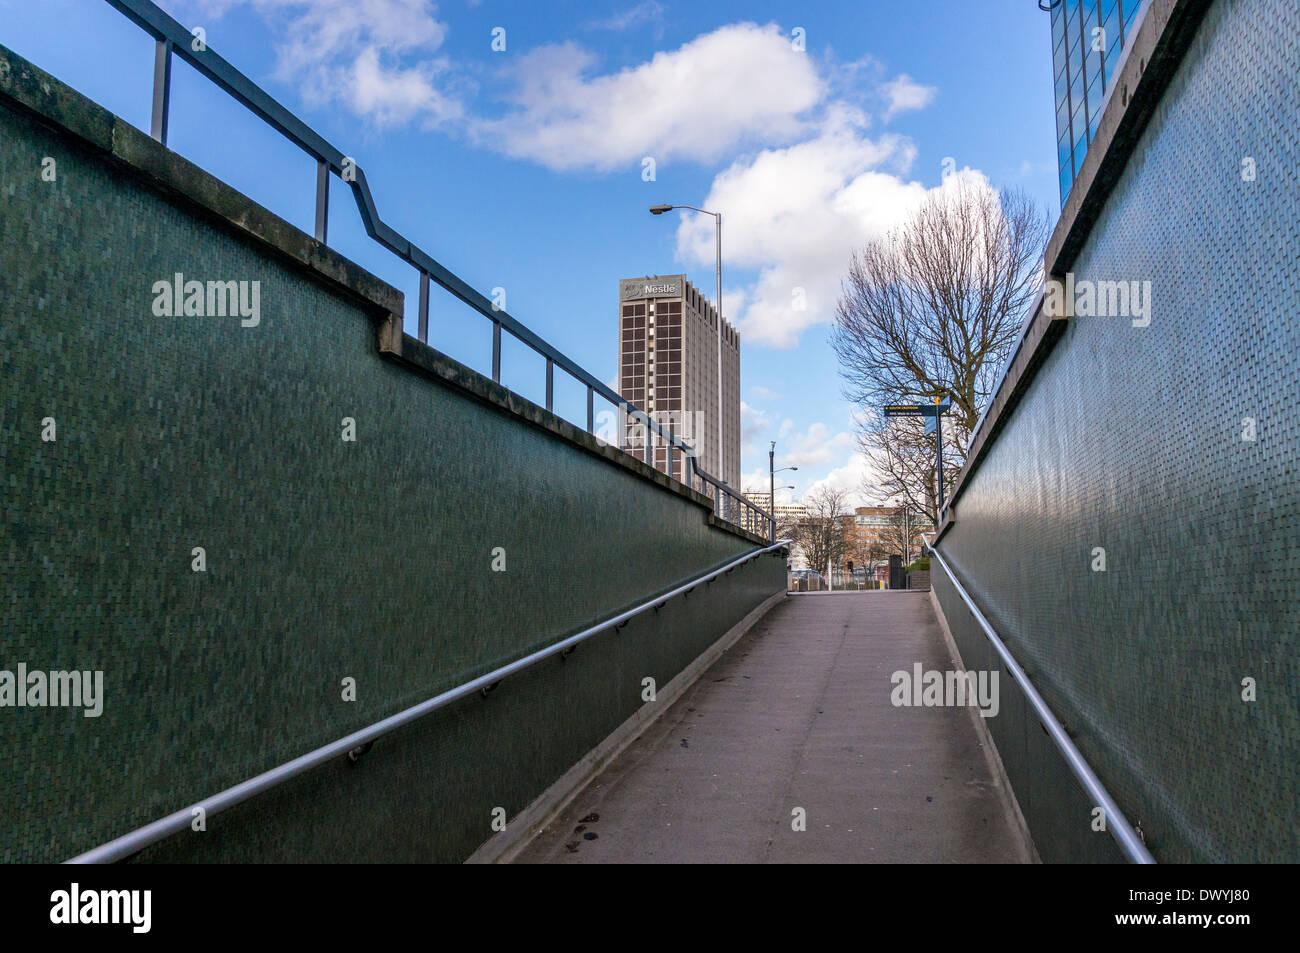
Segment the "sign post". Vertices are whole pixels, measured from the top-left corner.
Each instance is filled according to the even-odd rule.
[[[938,504],[937,511],[938,517],[941,521],[944,501],[943,456],[942,431],[942,415],[941,411],[936,411],[934,418],[935,423],[937,462]],[[936,407],[939,401],[936,397]],[[944,404],[945,408],[949,405]]]
[[[919,416],[927,418],[925,424],[925,434],[935,433],[936,441],[936,457],[938,508],[937,512],[942,513],[944,501],[942,427],[941,416],[950,409],[950,401],[942,401],[942,397],[936,397],[933,404],[897,404],[887,405],[882,409],[885,417],[908,416]]]

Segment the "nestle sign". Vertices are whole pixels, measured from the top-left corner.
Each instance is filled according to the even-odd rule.
[[[683,278],[622,280],[620,283],[620,296],[621,300],[667,297],[681,297],[683,293]]]

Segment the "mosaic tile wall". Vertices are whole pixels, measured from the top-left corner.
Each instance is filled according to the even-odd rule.
[[[0,365],[0,509],[0,668],[103,670],[104,710],[96,719],[69,708],[0,708],[0,861],[61,861],[489,670],[749,550],[751,543],[708,524],[708,509],[535,427],[379,357],[370,320],[355,301],[146,189],[95,154],[4,104],[0,109]],[[784,560],[764,556],[712,585],[535,670],[381,740],[360,760],[325,767],[141,855],[159,860],[462,860],[489,836],[494,806],[513,816],[641,705],[642,678],[664,684],[754,606],[784,587]],[[233,317],[157,317],[153,284],[179,272],[188,278],[260,282],[260,322],[249,328]],[[39,176],[46,156],[57,159],[56,181]],[[343,701],[342,679],[356,681],[356,701]],[[343,441],[344,417],[354,418],[356,442]],[[205,549],[206,571],[194,572],[194,546]],[[491,571],[496,547],[504,550],[506,572]],[[45,417],[55,420],[55,441],[41,439]]]
[[[1073,268],[1077,279],[1151,281],[1151,325],[1136,328],[1129,317],[1074,317],[956,506],[956,524],[939,545],[1131,820],[1140,822],[1158,861],[1300,861],[1300,424],[1293,405],[1300,386],[1300,266],[1295,249],[1300,208],[1300,63],[1300,6],[1221,0],[1212,7]],[[1033,833],[1043,855],[1059,857],[1089,818],[1084,804],[1077,811],[1041,818]],[[1003,750],[1017,793],[1050,755]],[[1255,679],[1256,701],[1242,700],[1246,678]],[[1106,571],[1093,571],[1096,547],[1105,549]]]

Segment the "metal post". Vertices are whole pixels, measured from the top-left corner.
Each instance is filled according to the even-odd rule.
[[[330,170],[328,164],[322,159],[318,159],[316,195],[315,239],[324,245],[327,240],[329,193],[329,178]]]
[[[675,465],[674,452],[674,442],[670,439],[667,445],[667,471],[670,477],[674,479],[677,477]]]
[[[501,325],[499,321],[493,320],[493,327],[492,358],[492,378],[495,382],[500,383],[501,375]]]
[[[422,343],[428,343],[429,303],[430,291],[430,277],[427,272],[421,271],[420,276],[419,293],[418,338]]]
[[[650,417],[648,413],[642,412],[642,416],[644,423],[645,454],[644,455],[645,462],[652,467],[654,466],[654,451]]]
[[[910,564],[910,512],[905,503],[904,508],[905,535],[904,544],[904,560]]]
[[[775,510],[774,487],[774,455],[775,441],[771,441],[769,453],[769,512],[774,516]],[[775,543],[774,533],[773,529],[773,535],[769,538]]]
[[[941,522],[944,500],[943,469],[942,434],[942,414],[936,410],[935,416],[936,426],[937,461],[938,493],[938,502],[937,517]],[[936,525],[936,533],[938,528]]]
[[[171,63],[171,42],[166,40],[157,40],[155,50],[152,112],[151,125],[151,137],[166,146],[168,127]]]
[[[553,411],[554,401],[554,363],[552,358],[548,357],[546,360],[546,411]]]
[[[587,391],[587,432],[594,434],[594,389],[588,384]]]

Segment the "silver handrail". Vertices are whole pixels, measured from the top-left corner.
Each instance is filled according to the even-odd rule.
[[[505,678],[548,658],[563,652],[600,633],[621,625],[636,616],[738,567],[760,555],[788,545],[789,541],[784,540],[754,551],[715,570],[695,578],[634,608],[400,712],[260,774],[66,861],[71,864],[106,863],[122,859],[190,826],[199,807],[205,819],[239,804],[334,758],[339,757],[388,733],[478,691],[489,688]]]
[[[1013,677],[1020,686],[1039,720],[1065,759],[1073,774],[1096,804],[1104,810],[1106,828],[1130,863],[1155,864],[1155,860],[1124,814],[1068,735],[1066,731],[1009,650],[998,636],[935,546],[922,534],[928,549],[952,582],[956,590]]]
[[[704,486],[711,485],[715,488],[714,509],[716,515],[733,523],[759,536],[764,536],[775,543],[777,528],[774,513],[765,510],[731,487],[710,475],[694,464],[693,457],[690,468],[695,476],[700,476],[702,491]],[[723,506],[723,496],[727,498],[727,509],[731,509],[737,513],[735,517],[727,513]],[[688,471],[686,484],[693,488],[693,475]]]
[[[420,280],[416,339],[428,344],[430,282],[436,284],[492,322],[492,380],[501,384],[501,333],[502,329],[546,359],[546,410],[554,412],[554,373],[557,366],[587,388],[586,431],[595,433],[594,398],[601,397],[647,428],[645,461],[653,465],[651,430],[667,445],[670,470],[675,450],[694,462],[695,452],[683,439],[568,357],[382,220],[362,168],[205,43],[198,44],[190,31],[150,0],[106,0],[113,7],[156,40],[151,136],[166,146],[170,99],[171,58],[176,55],[317,161],[315,238],[324,246],[327,242],[330,175],[338,176],[350,188],[368,236],[417,270]],[[773,530],[769,538],[775,541],[775,518],[759,510]],[[719,516],[739,525],[738,521],[718,512]]]

